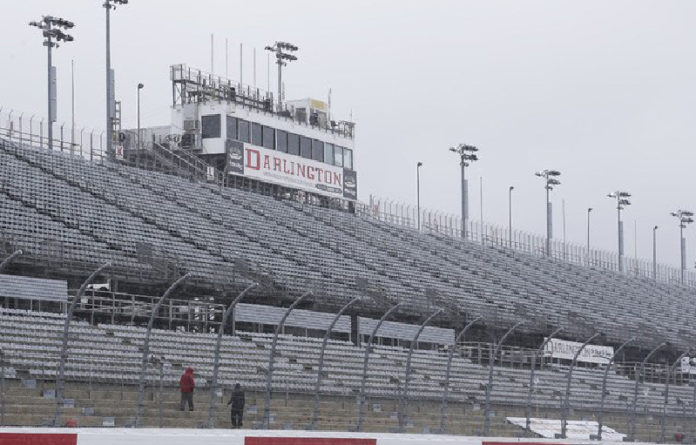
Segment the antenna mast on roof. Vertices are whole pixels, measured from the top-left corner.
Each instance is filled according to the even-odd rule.
[[[276,41],[273,46],[266,46],[264,49],[275,54],[278,67],[278,107],[279,111],[282,110],[283,96],[282,67],[287,65],[287,62],[298,60],[297,58],[293,53],[297,51],[298,47],[290,43]]]

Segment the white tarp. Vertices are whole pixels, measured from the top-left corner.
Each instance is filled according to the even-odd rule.
[[[543,356],[561,359],[572,360],[582,345],[582,343],[558,339],[553,338],[546,345]],[[604,364],[609,363],[614,354],[614,349],[610,346],[604,346],[588,344],[582,351],[577,360],[580,362]]]
[[[589,440],[591,435],[597,434],[599,424],[595,421],[588,421],[568,420],[566,427],[566,437],[570,440]],[[530,429],[535,433],[545,438],[554,439],[556,434],[561,434],[561,419],[530,418]],[[602,433],[602,437],[603,441],[622,442],[625,434],[620,433],[607,426],[603,426]],[[506,417],[509,422],[522,428],[526,428],[526,418],[520,417]]]

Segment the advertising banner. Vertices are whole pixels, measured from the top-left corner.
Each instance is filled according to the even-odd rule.
[[[544,356],[549,357],[569,360],[573,359],[575,355],[582,345],[582,343],[556,339],[554,338],[546,344]],[[614,353],[613,347],[588,344],[582,351],[578,358],[579,362],[603,364],[609,363]]]
[[[227,169],[228,174],[248,177],[271,183],[337,198],[352,200],[357,200],[357,175],[354,171],[289,154],[256,146],[251,144],[228,140],[226,145],[228,158]]]

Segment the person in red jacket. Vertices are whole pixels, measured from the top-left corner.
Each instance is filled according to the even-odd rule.
[[[195,384],[193,370],[191,367],[188,367],[183,374],[180,379],[180,387],[181,395],[180,410],[184,411],[186,403],[188,404],[189,410],[192,411],[194,410],[193,399],[193,393],[195,388]]]

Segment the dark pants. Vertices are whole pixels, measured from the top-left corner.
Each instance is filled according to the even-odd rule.
[[[238,428],[242,427],[243,411],[243,410],[232,409],[231,412],[231,420],[232,428]]]
[[[193,399],[193,392],[181,392],[181,395],[180,410],[183,411],[185,410],[185,405],[188,404],[189,410],[192,411],[194,410]]]

